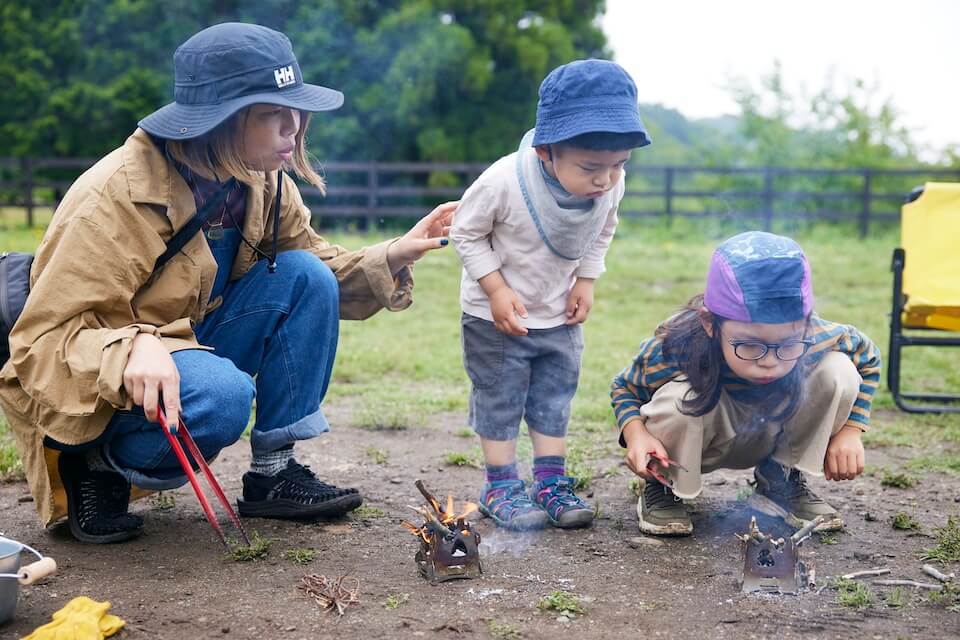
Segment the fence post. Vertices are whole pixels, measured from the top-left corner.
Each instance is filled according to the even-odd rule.
[[[369,233],[375,229],[376,225],[376,212],[378,204],[378,187],[379,183],[378,174],[378,164],[373,160],[368,167],[368,190],[367,215],[365,219],[365,231]]]
[[[33,174],[33,166],[32,159],[28,157],[21,158],[21,167],[23,174],[22,182],[24,195],[24,204],[26,211],[26,220],[28,229],[34,227],[34,214],[33,189],[34,185]]]
[[[668,228],[672,227],[673,221],[673,212],[672,203],[673,191],[674,171],[674,167],[667,167],[665,170],[665,183],[664,188],[665,206],[665,210]]]
[[[871,201],[872,195],[871,191],[872,185],[872,172],[869,168],[863,170],[863,184],[861,210],[859,222],[860,234],[861,238],[866,237],[869,231],[871,212]]]
[[[768,166],[764,168],[764,181],[762,194],[763,204],[763,229],[769,233],[772,229],[772,224],[774,213],[773,169]]]

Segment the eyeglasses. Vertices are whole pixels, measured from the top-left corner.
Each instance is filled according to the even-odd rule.
[[[728,343],[733,347],[735,355],[742,360],[755,361],[764,358],[772,348],[777,358],[783,361],[793,361],[802,357],[814,343],[814,339],[807,339],[791,341],[780,343],[765,343],[749,340],[740,340],[728,339]]]

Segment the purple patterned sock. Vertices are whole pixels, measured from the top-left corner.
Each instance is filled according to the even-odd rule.
[[[489,483],[506,480],[515,480],[519,479],[516,462],[505,465],[486,465],[486,481]]]
[[[545,479],[554,476],[565,476],[565,456],[542,456],[540,457],[535,457],[533,461],[534,465],[533,467],[534,481],[539,483]]]

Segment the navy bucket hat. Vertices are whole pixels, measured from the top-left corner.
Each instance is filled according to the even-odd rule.
[[[619,65],[608,60],[589,59],[574,61],[554,69],[542,82],[540,87],[533,146],[563,142],[580,134],[603,132],[635,135],[638,140],[637,147],[647,146],[651,142],[639,113],[637,89],[632,77]]]
[[[259,25],[240,23],[223,23],[202,30],[183,43],[174,54],[174,101],[141,120],[138,125],[151,134],[166,139],[181,140],[194,138],[209,132],[236,112],[252,104],[263,103],[282,106],[310,112],[338,109],[343,104],[343,93],[329,88],[304,83],[291,43],[283,33]]]

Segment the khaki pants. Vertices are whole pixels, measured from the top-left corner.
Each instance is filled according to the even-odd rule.
[[[690,387],[688,382],[670,381],[657,390],[650,401],[640,409],[647,430],[661,441],[672,458],[687,468],[687,473],[672,466],[664,475],[674,482],[674,494],[685,499],[696,497],[702,491],[702,474],[721,468],[740,469],[751,468],[769,456],[781,464],[814,475],[823,475],[823,463],[829,440],[847,421],[857,396],[862,379],[852,361],[843,353],[833,352],[826,355],[808,375],[805,398],[794,415],[785,423],[773,423],[753,416],[750,406],[736,401],[723,391],[716,407],[705,415],[697,417],[685,415],[677,408]]]

